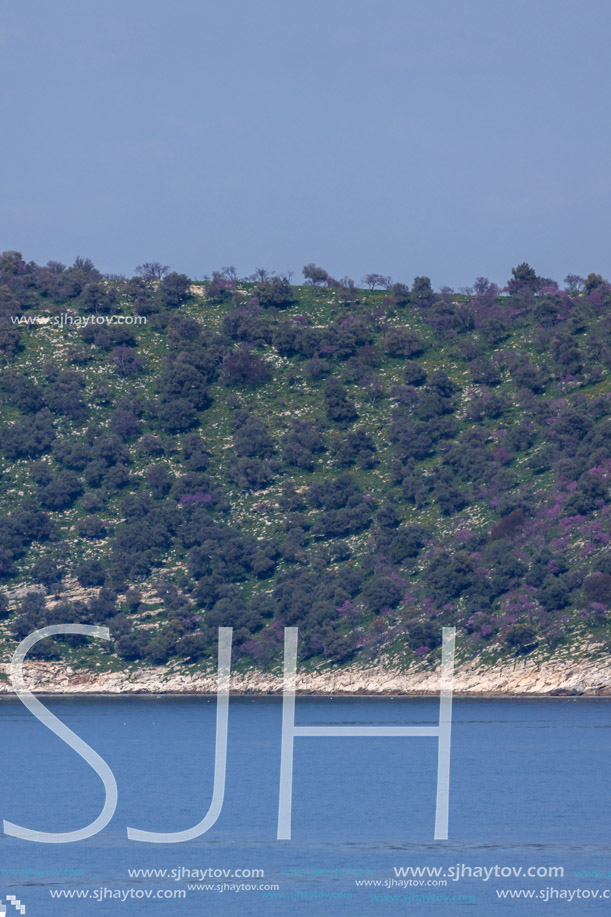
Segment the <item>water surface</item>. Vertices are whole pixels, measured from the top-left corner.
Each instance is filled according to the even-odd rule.
[[[611,888],[608,763],[611,756],[611,704],[605,699],[499,700],[458,699],[454,706],[448,841],[433,841],[438,741],[432,738],[296,738],[291,841],[276,841],[282,700],[231,697],[226,792],[221,816],[209,833],[187,844],[159,845],[129,842],[125,826],[152,831],[180,831],[198,822],[209,807],[212,790],[216,706],[213,698],[63,698],[44,702],[107,761],[117,778],[120,800],[113,820],[97,837],[72,845],[35,844],[0,835],[0,897],[14,895],[27,906],[27,917],[62,915],[254,915],[418,913],[521,914],[596,913],[610,910],[602,891]],[[2,818],[39,831],[70,831],[91,822],[102,808],[103,790],[98,776],[70,749],[33,718],[15,698],[0,701],[3,756],[0,800]],[[434,724],[439,713],[435,699],[296,699],[298,724]],[[498,898],[497,890],[532,890],[538,894],[546,888],[583,897],[524,900]],[[402,876],[395,871],[411,867],[454,869],[462,878]],[[540,877],[494,875],[494,869],[540,869]],[[87,898],[52,898],[56,891],[89,893]],[[128,875],[138,869],[167,870],[164,876]],[[142,897],[186,891],[185,899]],[[262,870],[264,874],[235,877],[236,870]],[[564,877],[541,873],[552,867],[564,869]],[[196,870],[218,871],[199,880]],[[599,870],[599,877],[576,874]],[[598,891],[600,898],[582,896]]]

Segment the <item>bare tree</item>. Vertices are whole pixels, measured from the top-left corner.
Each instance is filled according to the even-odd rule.
[[[136,275],[140,276],[145,280],[162,280],[164,276],[168,273],[170,269],[168,265],[163,265],[157,261],[152,262],[146,262],[136,267],[135,271]]]
[[[223,267],[220,272],[222,276],[226,279],[236,283],[240,280],[236,269],[233,265],[228,265],[230,266]]]
[[[388,290],[392,286],[392,281],[391,277],[379,274],[380,273],[370,273],[363,277],[362,282],[372,291],[377,287]]]
[[[580,292],[584,289],[585,279],[577,274],[570,273],[565,277],[564,282],[567,292],[572,294]]]
[[[86,273],[94,273],[96,269],[94,264],[92,260],[78,255],[75,259],[73,267],[78,270],[82,271]]]

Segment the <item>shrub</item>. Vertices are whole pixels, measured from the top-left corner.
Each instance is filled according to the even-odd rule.
[[[155,465],[148,468],[146,472],[146,477],[147,483],[150,488],[154,498],[159,499],[166,497],[172,487],[173,479],[166,465]]]
[[[235,482],[242,490],[249,491],[256,491],[267,488],[274,481],[274,473],[270,463],[266,460],[262,460],[255,458],[242,457],[236,459],[228,465],[227,472],[229,479]]]
[[[233,417],[237,427],[233,437],[236,452],[241,456],[268,458],[275,453],[275,445],[264,422],[257,415],[240,412]]]
[[[164,306],[171,308],[175,307],[186,301],[189,295],[190,282],[187,275],[174,272],[169,272],[161,281],[158,287],[158,294],[160,299]]]
[[[399,529],[393,537],[388,549],[388,557],[392,564],[401,564],[406,560],[416,557],[419,553],[424,543],[424,530],[418,526],[408,526]]]
[[[191,429],[198,424],[199,420],[197,411],[191,402],[185,399],[178,399],[162,403],[159,408],[158,415],[160,424],[166,432],[173,434],[183,433]]]
[[[393,326],[385,335],[383,344],[385,353],[393,357],[411,358],[417,356],[423,352],[423,346],[422,341],[418,335],[407,327]]]
[[[305,367],[306,371],[312,380],[316,381],[322,378],[329,373],[331,368],[328,362],[317,357],[313,357],[306,361]]]
[[[324,395],[326,413],[329,420],[333,422],[342,424],[355,419],[358,415],[354,402],[347,394],[343,385],[336,378],[329,378],[325,386]]]
[[[337,441],[334,446],[335,461],[339,464],[345,466],[349,466],[357,463],[364,468],[370,468],[376,463],[375,454],[377,451],[377,447],[369,434],[363,430],[357,430],[350,433],[343,439]]]
[[[72,505],[82,492],[82,486],[75,472],[68,470],[59,472],[46,486],[39,488],[38,498],[41,504],[44,508],[52,510],[62,510]]]
[[[104,538],[107,533],[106,526],[103,520],[96,514],[80,519],[77,525],[77,529],[79,536],[88,539],[97,539]]]
[[[106,576],[106,569],[100,561],[95,559],[82,561],[77,567],[75,573],[77,579],[81,586],[88,587],[103,586]]]
[[[442,633],[440,627],[430,621],[407,620],[406,625],[408,646],[414,651],[423,646],[429,650],[434,649],[441,645],[441,639]]]
[[[363,598],[369,609],[375,613],[379,613],[384,607],[395,607],[401,599],[402,591],[399,585],[392,578],[381,576],[374,576],[374,578],[367,584],[362,593]]]
[[[44,454],[49,448],[55,437],[52,420],[48,411],[41,411],[33,416],[26,418],[3,430],[2,447],[5,455],[12,460],[23,458],[33,458]]]
[[[119,638],[117,642],[117,650],[119,655],[128,661],[136,661],[144,658],[149,644],[149,637],[147,632],[143,630],[137,630]]]
[[[425,276],[416,276],[412,284],[411,297],[412,301],[417,305],[421,307],[427,307],[433,304],[434,296],[430,279]]]
[[[177,400],[188,401],[195,410],[202,410],[208,407],[211,402],[207,390],[207,380],[205,374],[193,365],[187,362],[180,362],[167,367],[161,375],[159,382],[159,390],[162,402],[172,404]]]
[[[471,375],[474,382],[491,386],[497,385],[501,382],[501,377],[498,369],[491,361],[484,357],[477,357],[470,364]]]
[[[513,650],[519,655],[526,653],[535,648],[537,644],[537,634],[536,629],[532,625],[524,623],[515,623],[508,628],[505,637],[505,642],[509,649]]]
[[[523,528],[527,520],[524,512],[520,507],[510,513],[493,526],[490,535],[490,540],[493,541],[505,538],[512,538]]]
[[[588,602],[599,603],[611,608],[611,574],[602,572],[596,572],[586,578],[583,588]]]
[[[112,361],[118,374],[123,377],[130,377],[139,374],[143,368],[143,362],[134,352],[132,348],[120,346],[114,348],[112,355]]]
[[[307,470],[312,470],[314,466],[316,455],[325,449],[324,438],[321,431],[311,422],[296,419],[292,421],[291,429],[285,436],[283,442],[283,454],[284,462],[290,466],[301,468]]]
[[[225,358],[222,367],[223,380],[226,385],[233,386],[257,387],[270,381],[272,374],[269,364],[256,355],[244,350],[239,350],[232,353]]]
[[[212,279],[206,286],[206,298],[213,303],[222,303],[231,299],[236,287],[235,280],[225,277],[220,272],[213,272]]]
[[[570,591],[562,578],[557,576],[550,575],[546,577],[543,583],[537,591],[537,598],[541,605],[548,611],[560,610],[568,605],[570,601]]]
[[[291,285],[286,277],[274,276],[261,281],[255,288],[255,294],[261,306],[266,307],[273,306],[277,308],[285,308],[294,302],[294,294]]]
[[[413,361],[411,361],[406,364],[404,371],[404,381],[409,385],[418,386],[427,381],[427,374],[422,365]]]

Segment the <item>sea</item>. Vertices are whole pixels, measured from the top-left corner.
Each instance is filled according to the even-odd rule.
[[[294,743],[291,838],[277,839],[283,698],[230,697],[224,793],[217,817],[202,836],[180,842],[131,840],[126,829],[168,834],[186,831],[203,820],[212,803],[216,746],[216,699],[212,697],[135,696],[42,698],[44,704],[106,762],[116,781],[118,799],[113,818],[94,836],[68,843],[40,842],[0,834],[0,914],[39,917],[243,915],[350,915],[354,917],[401,914],[540,915],[607,913],[611,910],[611,702],[605,698],[455,699],[453,708],[447,839],[435,840],[438,737],[297,736]],[[32,831],[66,834],[93,823],[104,806],[105,788],[97,772],[11,695],[0,700],[2,753],[0,787],[1,819]],[[440,713],[436,698],[296,698],[296,724],[307,726],[435,726]]]

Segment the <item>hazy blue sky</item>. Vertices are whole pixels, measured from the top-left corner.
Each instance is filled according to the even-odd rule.
[[[2,137],[1,247],[21,249],[26,259],[72,261],[77,254],[91,257],[101,270],[128,273],[142,260],[160,260],[197,278],[229,263],[245,274],[260,266],[299,274],[304,263],[315,260],[337,277],[375,271],[409,282],[415,274],[428,274],[436,285],[462,287],[481,274],[504,283],[513,264],[528,259],[540,274],[561,279],[569,272],[610,274],[611,157],[610,80],[611,2],[607,0],[362,0],[131,0],[23,0],[4,5],[0,28]]]

